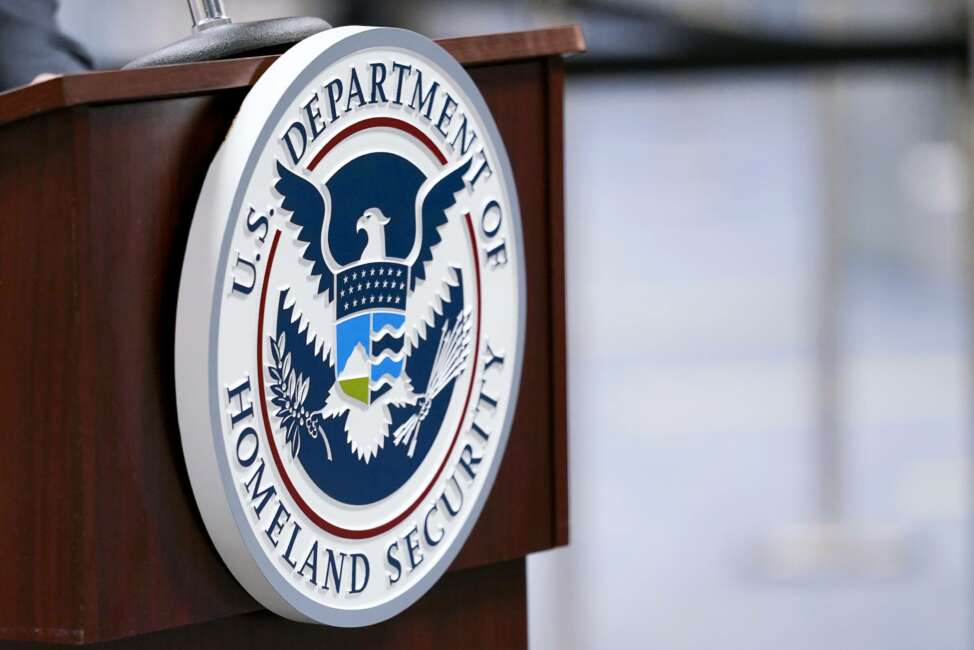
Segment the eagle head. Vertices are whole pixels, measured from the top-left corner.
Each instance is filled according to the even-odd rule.
[[[355,230],[360,231],[364,230],[368,233],[372,229],[386,225],[390,221],[388,217],[384,215],[379,208],[369,208],[363,212],[357,221]]]
[[[367,238],[366,246],[361,259],[381,259],[385,257],[385,246],[384,227],[390,220],[378,207],[366,209],[356,222],[356,231],[365,231]]]

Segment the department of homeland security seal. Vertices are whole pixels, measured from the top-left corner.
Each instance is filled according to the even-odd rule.
[[[426,592],[454,559],[478,517],[502,459],[519,385],[524,329],[525,297],[520,218],[511,169],[491,114],[469,76],[443,49],[417,34],[397,29],[349,27],[333,29],[299,43],[272,65],[250,91],[205,179],[190,232],[179,292],[175,357],[179,425],[190,478],[206,527],[223,559],[243,586],[267,608],[292,619],[344,626],[368,625],[397,614]]]

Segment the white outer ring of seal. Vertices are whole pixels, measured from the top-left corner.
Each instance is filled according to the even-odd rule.
[[[283,54],[260,78],[248,94],[207,173],[191,225],[180,282],[177,307],[174,357],[177,411],[183,449],[192,488],[206,528],[226,566],[249,594],[270,610],[289,619],[345,627],[365,626],[386,620],[408,608],[436,583],[458,554],[477,521],[503,459],[520,388],[527,306],[521,219],[511,166],[491,113],[471,78],[453,57],[434,42],[405,29],[341,26],[307,38]],[[404,47],[436,63],[463,89],[487,129],[487,137],[506,185],[514,234],[513,247],[518,260],[518,326],[510,407],[498,435],[500,440],[483,485],[453,543],[425,576],[395,598],[368,609],[339,609],[309,599],[281,577],[261,549],[242,510],[222,449],[221,407],[214,391],[220,287],[218,270],[225,268],[230,227],[244,189],[242,183],[267,140],[266,134],[294,94],[305,88],[301,81],[322,71],[316,64],[326,65],[365,47]]]

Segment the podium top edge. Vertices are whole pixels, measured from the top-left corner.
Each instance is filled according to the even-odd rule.
[[[0,93],[0,125],[50,111],[75,106],[191,95],[250,87],[276,59],[275,55],[153,67],[140,69],[100,71],[56,77],[45,81]],[[581,53],[587,49],[581,28],[578,24],[534,30],[442,39],[435,41],[465,66],[474,66]]]

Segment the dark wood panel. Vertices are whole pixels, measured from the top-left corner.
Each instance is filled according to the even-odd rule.
[[[91,515],[97,535],[92,548],[93,571],[89,573],[87,628],[94,639],[111,638],[252,611],[258,606],[239,586],[213,550],[196,507],[183,460],[175,407],[173,357],[175,311],[184,246],[199,191],[209,164],[244,96],[244,92],[89,108],[92,143],[88,173],[91,178],[90,215],[78,224],[80,265],[87,271],[80,276],[79,309],[82,314],[82,367],[93,379],[90,403],[98,404],[85,423],[100,475],[91,488],[96,494]]]
[[[131,70],[95,72],[55,78],[37,84],[0,93],[0,124],[60,108],[88,104],[128,101],[206,93],[252,86],[277,56],[263,56]],[[579,25],[572,25],[531,31],[445,39],[438,42],[460,62],[468,66],[532,59],[553,55],[571,54],[584,51],[585,43]]]
[[[551,327],[549,308],[550,295],[546,189],[547,185],[545,71],[541,60],[524,63],[474,69],[471,73],[489,105],[506,146],[517,183],[524,237],[527,284],[527,321],[520,393],[508,447],[493,491],[470,538],[455,565],[468,566],[483,562],[485,558],[507,559],[552,546],[552,462],[550,394],[552,384],[550,335]]]
[[[546,150],[548,170],[547,199],[548,252],[551,283],[550,310],[551,375],[552,379],[551,393],[554,503],[553,541],[555,545],[567,545],[569,540],[568,445],[567,418],[567,354],[565,296],[564,203],[564,134],[563,121],[564,99],[564,64],[561,57],[549,57],[546,62],[547,72],[546,114],[547,120],[547,143]]]
[[[354,648],[358,650],[441,650],[455,648],[470,650],[517,650],[527,647],[526,586],[525,561],[521,560],[448,574],[425,596],[407,611],[387,623],[359,629],[332,628],[291,622],[264,611],[252,613],[148,635],[89,646],[99,650],[170,650],[174,648],[197,650],[263,650],[278,648]],[[64,646],[0,642],[2,650],[54,650]]]
[[[443,39],[436,41],[460,62],[467,66],[517,61],[528,59],[538,59],[553,55],[569,55],[584,52],[586,48],[584,37],[580,26],[576,24],[542,29],[467,37]]]
[[[74,115],[65,113],[60,122],[49,120],[14,125],[2,133],[0,176],[0,212],[3,216],[0,255],[0,407],[4,417],[2,432],[5,452],[0,457],[0,610],[0,637],[33,637],[62,642],[77,642],[81,633],[81,540],[77,528],[83,520],[82,490],[84,483],[82,426],[77,417],[79,405],[77,356],[75,352],[78,318],[73,299],[76,293],[77,263],[74,244],[72,194],[72,161],[75,155],[71,125]]]

